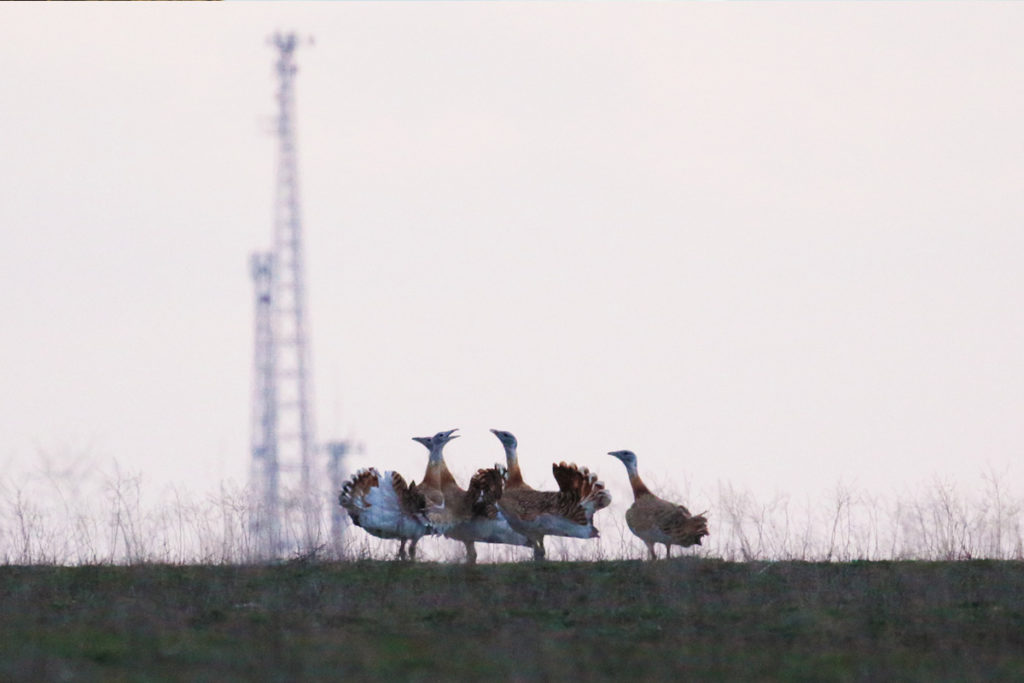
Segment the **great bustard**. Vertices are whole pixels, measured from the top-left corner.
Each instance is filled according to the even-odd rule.
[[[594,513],[610,504],[611,496],[594,472],[563,462],[553,464],[552,470],[560,491],[539,491],[532,488],[523,480],[518,462],[516,437],[509,432],[492,429],[492,433],[499,439],[505,449],[507,466],[502,491],[498,492],[497,505],[513,529],[527,537],[533,547],[535,561],[545,558],[544,536],[549,535],[582,538],[596,538],[600,534],[593,524]]]
[[[466,549],[467,564],[475,564],[477,557],[475,542],[482,542],[529,546],[530,542],[522,535],[514,531],[495,505],[495,492],[501,490],[500,473],[493,468],[478,470],[471,479],[468,490],[461,489],[448,468],[443,455],[443,447],[449,440],[459,437],[451,431],[437,433],[432,437],[413,437],[430,450],[430,457],[421,486],[427,496],[444,502],[441,506],[433,506],[430,518],[433,525],[447,537],[462,542]]]
[[[369,533],[380,538],[400,540],[398,559],[406,559],[406,542],[411,541],[408,558],[415,561],[416,545],[420,537],[435,532],[427,517],[430,504],[414,482],[408,485],[398,472],[386,471],[382,474],[374,467],[358,471],[344,484],[339,495],[339,503],[348,513],[354,524]]]
[[[666,545],[666,557],[671,557],[671,545],[679,545],[685,547],[702,544],[702,537],[709,535],[707,520],[704,514],[694,515],[684,506],[675,504],[655,496],[647,487],[639,476],[637,468],[637,457],[631,450],[621,450],[608,453],[623,462],[627,471],[634,495],[634,502],[625,515],[628,528],[646,544],[652,560],[657,559],[655,544],[660,543]]]

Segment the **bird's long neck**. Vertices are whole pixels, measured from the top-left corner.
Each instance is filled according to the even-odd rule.
[[[634,495],[634,500],[637,500],[646,495],[652,495],[650,491],[644,483],[638,473],[637,467],[635,463],[626,463],[626,467],[629,479]]]
[[[525,484],[523,480],[520,468],[518,463],[517,450],[516,446],[505,446],[505,451],[507,463],[507,477],[505,487],[521,487]]]
[[[442,447],[431,449],[430,458],[423,479],[423,484],[435,488],[443,490],[450,487],[458,487],[454,477],[450,472],[443,457]]]

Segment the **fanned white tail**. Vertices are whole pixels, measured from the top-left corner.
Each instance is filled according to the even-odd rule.
[[[424,513],[422,496],[415,491],[415,486],[409,487],[398,472],[386,471],[382,474],[373,468],[358,471],[345,485],[339,497],[339,502],[348,512],[354,523],[375,536],[392,539],[416,539],[434,532]]]

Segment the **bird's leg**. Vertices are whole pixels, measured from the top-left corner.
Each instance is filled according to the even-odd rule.
[[[541,537],[534,542],[534,561],[541,561],[545,559],[545,550],[543,544],[543,537]]]
[[[672,558],[671,557],[671,545],[667,543],[665,544],[666,550],[666,559]]]
[[[645,542],[647,546],[649,553],[649,560],[656,560],[657,556],[655,550],[655,544],[652,542]]]
[[[409,549],[409,557],[410,561],[415,561],[416,551],[416,546],[419,539],[414,537],[411,542]]]
[[[464,541],[466,548],[466,561],[467,565],[476,565],[477,554],[475,548],[475,543],[471,541]]]
[[[406,549],[405,551],[406,539],[401,539],[400,546],[398,556],[398,560],[402,560],[406,559]]]

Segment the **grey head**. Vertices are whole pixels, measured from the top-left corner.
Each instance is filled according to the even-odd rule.
[[[625,464],[628,470],[630,468],[635,469],[637,464],[637,457],[632,451],[626,450],[619,450],[607,453],[610,455],[617,458]]]
[[[423,445],[427,448],[432,451],[436,448],[442,447],[451,440],[460,436],[453,433],[459,429],[457,428],[440,432],[431,437],[412,437],[413,440]]]
[[[458,431],[458,427],[453,429],[436,433],[432,438],[433,443],[442,445],[455,438],[457,438],[461,435],[455,435],[454,432]]]
[[[515,436],[509,432],[495,429],[489,429],[499,440],[505,448],[513,449],[517,449],[517,441]]]

